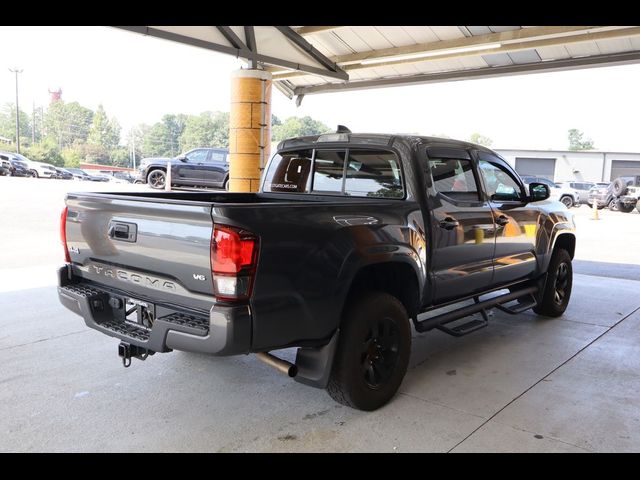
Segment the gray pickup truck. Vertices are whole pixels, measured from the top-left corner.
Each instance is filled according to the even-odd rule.
[[[337,402],[368,411],[382,406],[394,396],[406,372],[411,350],[411,323],[418,332],[436,329],[458,337],[487,326],[487,309],[496,307],[514,315],[530,308],[543,316],[562,316],[571,294],[575,238],[573,217],[562,204],[548,200],[549,186],[533,183],[527,189],[512,168],[495,152],[474,144],[428,137],[362,134],[341,130],[336,133],[284,140],[266,168],[260,193],[198,192],[68,193],[61,221],[61,235],[67,261],[59,271],[59,300],[70,310],[82,316],[87,326],[120,340],[118,351],[125,365],[155,353],[179,350],[215,355],[253,354],[302,383],[326,389]],[[274,356],[273,350],[297,347],[295,363]]]

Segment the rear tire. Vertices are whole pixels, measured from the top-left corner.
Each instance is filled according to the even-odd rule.
[[[330,396],[339,403],[357,409],[369,411],[382,407],[395,395],[405,375],[409,361],[411,345],[411,331],[407,313],[403,305],[397,298],[382,292],[371,292],[358,297],[346,309],[340,329],[337,349],[327,389]]]
[[[228,191],[229,191],[229,178],[226,178],[223,185],[223,190]]]
[[[610,201],[607,207],[611,211],[619,211],[619,207],[618,203],[615,198],[611,200]]]
[[[554,251],[548,269],[547,278],[540,302],[533,310],[535,313],[551,317],[559,317],[564,313],[568,305],[570,299],[572,287],[572,266],[570,254],[567,250],[561,248]]]
[[[635,207],[636,206],[625,206],[622,204],[618,204],[618,210],[621,212],[625,213],[629,213],[633,211]]]
[[[166,172],[160,169],[151,170],[147,176],[147,183],[151,188],[158,189],[164,189],[166,180]]]
[[[611,186],[612,190],[612,193],[616,196],[621,196],[626,195],[626,194],[628,190],[626,183],[622,178],[616,178],[613,182]]]

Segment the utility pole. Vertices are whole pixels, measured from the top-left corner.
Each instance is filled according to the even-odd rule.
[[[23,70],[15,68],[13,69],[9,68],[9,71],[15,74],[15,83],[16,105],[16,143],[17,153],[20,154],[20,135],[19,114],[18,91],[18,74],[23,72]]]
[[[32,145],[35,145],[35,138],[36,120],[36,116],[35,101],[33,101],[32,110]]]
[[[136,160],[135,141],[135,131],[133,128],[131,131],[132,146],[133,162],[133,169],[135,172],[136,166]]]

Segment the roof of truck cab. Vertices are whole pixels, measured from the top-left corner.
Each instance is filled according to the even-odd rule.
[[[485,152],[496,153],[488,148],[480,145],[465,141],[447,138],[436,137],[406,134],[355,133],[348,133],[348,142],[334,142],[336,143],[345,143],[357,145],[391,145],[393,141],[397,139],[401,140],[416,141],[423,144],[432,145],[437,145],[442,147],[463,148],[474,148]],[[333,132],[325,134],[296,137],[281,141],[277,146],[277,150],[299,147],[305,147],[314,148],[318,145],[322,145],[322,142],[318,143],[318,139],[322,136],[336,134]],[[331,145],[333,142],[327,142],[327,146]]]

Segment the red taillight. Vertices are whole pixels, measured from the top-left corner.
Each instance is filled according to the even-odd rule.
[[[70,264],[71,262],[69,251],[67,246],[66,231],[66,224],[68,209],[66,206],[61,213],[60,224],[60,236],[61,242],[63,246],[65,255],[65,261]]]
[[[216,224],[213,231],[211,245],[211,264],[214,295],[220,300],[244,300],[250,298],[257,261],[258,247],[258,240],[256,236],[245,230],[229,226]]]

